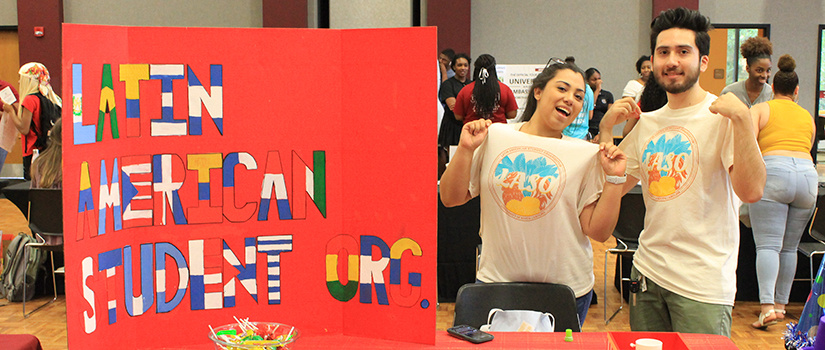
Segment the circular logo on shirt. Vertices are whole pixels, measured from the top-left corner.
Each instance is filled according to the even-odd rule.
[[[540,218],[553,209],[557,202],[566,182],[566,174],[565,169],[558,157],[544,149],[528,146],[520,146],[506,149],[497,157],[491,170],[490,190],[497,205],[512,218],[524,221],[531,221]]]
[[[698,161],[696,140],[686,128],[679,126],[670,126],[659,131],[646,141],[641,158],[641,170],[647,172],[646,183],[652,199],[656,201],[666,201],[674,199],[686,191],[695,179]]]

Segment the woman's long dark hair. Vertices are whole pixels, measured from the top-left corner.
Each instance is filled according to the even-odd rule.
[[[475,112],[480,118],[487,119],[491,119],[494,111],[499,107],[500,97],[500,89],[497,76],[495,58],[488,54],[482,54],[475,60],[473,78],[475,83],[473,89],[472,96]]]
[[[642,112],[648,112],[656,110],[666,105],[668,101],[667,98],[667,94],[663,87],[656,81],[655,77],[652,73],[645,85],[639,100],[639,105]]]
[[[549,81],[554,78],[558,71],[564,69],[568,69],[581,75],[584,80],[584,73],[575,64],[569,63],[555,63],[547,67],[534,79],[533,83],[528,91],[528,96],[526,105],[521,117],[521,121],[526,122],[531,119],[537,108],[537,101],[535,97],[535,89],[538,88],[543,90]]]

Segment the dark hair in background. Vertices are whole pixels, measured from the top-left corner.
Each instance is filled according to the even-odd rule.
[[[655,80],[655,76],[651,75],[650,79],[646,83],[639,100],[639,105],[642,112],[648,112],[656,110],[666,105],[668,101],[666,92],[660,84]]]
[[[641,73],[641,69],[642,65],[645,61],[651,61],[650,56],[644,55],[642,55],[636,62],[636,67],[637,73]]]
[[[62,185],[62,118],[59,118],[52,127],[48,136],[43,135],[44,138],[48,137],[48,145],[42,153],[35,160],[32,165],[32,171],[37,174],[38,181],[37,188],[51,188],[57,184]]]
[[[575,64],[575,57],[573,56],[567,56],[564,61],[567,63]]]
[[[469,65],[471,61],[470,57],[467,54],[463,53],[458,53],[460,54],[456,54],[451,60],[450,67],[454,69],[455,67],[456,62],[459,58],[463,58],[467,60],[468,64]]]
[[[779,71],[774,76],[774,80],[773,84],[774,92],[782,95],[791,96],[793,95],[794,91],[798,85],[798,76],[795,70],[796,64],[794,59],[790,55],[786,54],[780,57],[777,64]]]
[[[567,63],[559,63],[553,64],[547,67],[534,79],[533,83],[528,91],[528,96],[526,105],[521,117],[521,121],[525,122],[531,119],[537,108],[537,102],[534,92],[536,88],[544,89],[549,81],[554,78],[558,71],[565,69],[568,69],[581,75],[584,80],[584,75],[580,69],[574,64],[565,62]]]
[[[454,50],[450,48],[448,48],[441,51],[442,52],[440,53],[445,55],[452,61],[456,54]]]
[[[589,81],[590,77],[595,73],[597,73],[601,74],[599,70],[594,67],[591,67],[586,70],[584,75],[585,77],[585,82]]]
[[[753,37],[746,40],[740,47],[740,52],[746,60],[748,65],[754,64],[757,60],[765,58],[769,59],[772,54],[772,44],[769,39],[762,37]]]
[[[482,54],[475,60],[473,77],[474,83],[472,94],[472,100],[476,114],[481,118],[486,119],[490,119],[494,111],[499,107],[500,97],[500,89],[496,71],[496,62],[494,57],[488,54]],[[482,78],[482,73],[486,71],[487,77]]]
[[[709,18],[694,10],[690,10],[680,6],[679,8],[671,9],[662,12],[651,22],[651,52],[655,52],[656,44],[659,33],[667,29],[678,28],[686,29],[695,32],[695,44],[701,57],[709,54],[710,38],[708,32],[712,27]]]

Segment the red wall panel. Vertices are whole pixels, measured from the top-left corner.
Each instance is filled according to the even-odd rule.
[[[438,26],[438,51],[448,48],[452,48],[458,53],[463,52],[469,54],[472,58],[471,49],[471,0],[431,0],[427,2],[427,26]]]
[[[61,66],[62,44],[63,0],[17,0],[18,16],[18,28],[20,61],[21,65],[34,61],[44,64],[50,72],[51,84],[57,94],[61,94],[61,81],[62,71]],[[45,36],[39,38],[34,36],[34,26],[44,27]]]

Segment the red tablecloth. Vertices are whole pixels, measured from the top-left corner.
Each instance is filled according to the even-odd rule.
[[[600,349],[611,350],[608,333],[589,332],[573,334],[574,342],[564,342],[564,332],[550,333],[535,333],[493,332],[495,339],[489,342],[480,344],[473,344],[453,337],[444,332],[438,331],[436,335],[435,346],[428,345],[405,343],[383,340],[338,335],[318,336],[311,336],[299,339],[298,344],[303,349],[391,349],[395,350],[416,349],[559,349]],[[738,349],[729,338],[718,335],[692,334],[680,334],[690,349],[717,350]]]
[[[32,335],[24,334],[0,334],[0,349],[7,350],[42,350],[42,348],[39,339]]]

